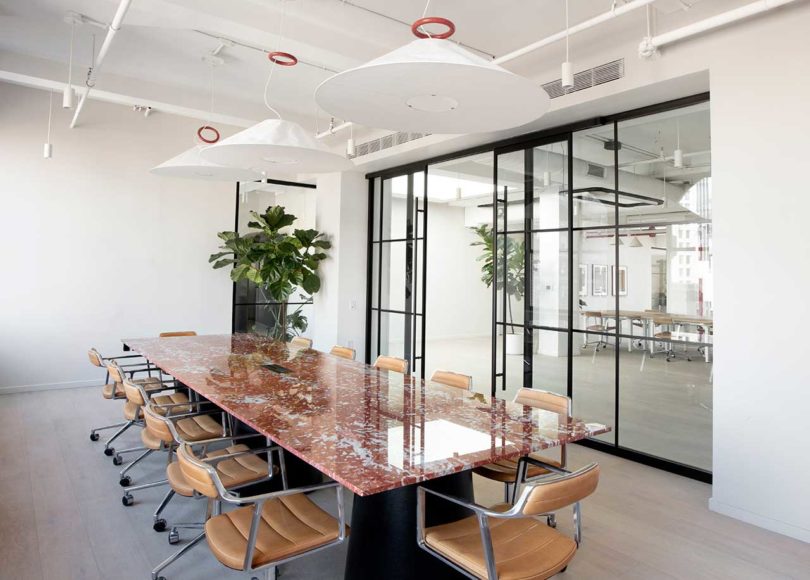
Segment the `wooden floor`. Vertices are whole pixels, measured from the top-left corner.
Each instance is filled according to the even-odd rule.
[[[151,514],[164,491],[163,487],[137,493],[133,507],[123,507],[116,468],[101,452],[102,444],[88,441],[89,427],[118,420],[121,403],[104,401],[97,389],[86,388],[0,396],[0,519],[0,579],[130,579],[148,580],[151,567],[177,549],[167,543],[167,534],[151,530]],[[594,460],[601,464],[603,476],[597,493],[583,504],[584,543],[562,579],[751,578],[810,578],[810,546],[707,511],[710,486],[576,446],[571,453],[571,464],[578,466]],[[164,573],[170,579],[247,578],[218,565],[203,542]],[[342,546],[284,566],[282,579],[340,578],[346,549]],[[164,514],[169,521],[200,521],[205,510],[201,502],[177,497]],[[161,456],[133,469],[135,483],[159,479],[165,465]],[[482,503],[501,501],[501,487],[476,478],[476,499]],[[133,431],[118,448],[138,443],[137,434]],[[560,514],[560,529],[571,530],[568,514]],[[316,498],[332,512],[331,497]],[[184,531],[182,536],[186,541],[194,532]]]

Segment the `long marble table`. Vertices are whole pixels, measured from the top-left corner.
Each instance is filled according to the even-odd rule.
[[[472,499],[471,469],[497,460],[514,458],[610,431],[609,427],[569,418],[408,376],[379,370],[365,364],[247,334],[186,337],[123,339],[124,344],[213,403],[356,494],[352,516],[352,528],[346,572],[346,578],[411,578],[436,573],[436,562],[415,546],[415,484],[424,484]],[[469,515],[428,505],[432,525]],[[442,577],[453,577],[453,571],[440,567]]]

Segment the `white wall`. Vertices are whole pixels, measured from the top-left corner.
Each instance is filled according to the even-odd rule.
[[[469,245],[478,240],[478,236],[465,225],[465,211],[463,207],[456,207],[440,203],[429,203],[428,214],[428,241],[427,280],[428,288],[426,304],[427,317],[426,338],[430,340],[484,336],[489,336],[491,332],[491,316],[492,292],[481,280],[481,262],[476,260],[481,254],[483,248]],[[422,258],[420,254],[419,259],[421,265]]]
[[[807,259],[806,221],[810,210],[807,168],[810,119],[806,103],[810,102],[810,34],[810,3],[803,3],[782,19],[775,15],[721,34],[726,51],[716,55],[711,67],[715,298],[714,479],[712,509],[810,542],[810,464],[808,460],[808,413],[810,409],[810,371],[802,349],[810,319],[810,263]]]
[[[121,337],[150,336],[166,330],[193,329],[200,333],[230,332],[231,284],[225,271],[212,271],[206,259],[218,246],[217,231],[234,228],[234,184],[163,178],[148,174],[148,169],[191,146],[197,122],[156,113],[147,119],[127,108],[96,102],[88,103],[82,127],[70,130],[68,125],[72,112],[62,112],[60,95],[54,95],[53,158],[46,161],[41,155],[47,128],[48,93],[0,83],[0,241],[4,250],[0,279],[0,392],[26,388],[98,384],[103,377],[87,360],[86,350],[94,345],[104,354],[121,354]]]

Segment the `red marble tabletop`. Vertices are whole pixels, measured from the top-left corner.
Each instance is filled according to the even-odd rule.
[[[605,425],[592,424],[474,393],[425,381],[309,349],[302,349],[255,335],[237,334],[163,338],[124,339],[124,343],[175,378],[355,493],[366,496],[480,466],[501,459],[513,458],[610,431]],[[283,374],[263,367],[268,364],[280,365],[289,371]]]

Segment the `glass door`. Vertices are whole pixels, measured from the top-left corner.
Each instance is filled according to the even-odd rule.
[[[368,359],[371,363],[382,354],[406,359],[411,374],[424,378],[425,270],[427,207],[425,196],[425,171],[421,171],[373,179],[371,246],[371,273],[372,277],[370,319],[370,340],[367,349]]]
[[[570,321],[568,299],[571,294],[568,249],[571,241],[568,234],[569,212],[569,140],[565,139],[540,143],[535,146],[500,152],[496,157],[496,181],[493,202],[493,262],[496,282],[493,286],[493,357],[492,394],[499,387],[505,397],[510,399],[520,387],[558,391],[567,394],[569,390]]]

